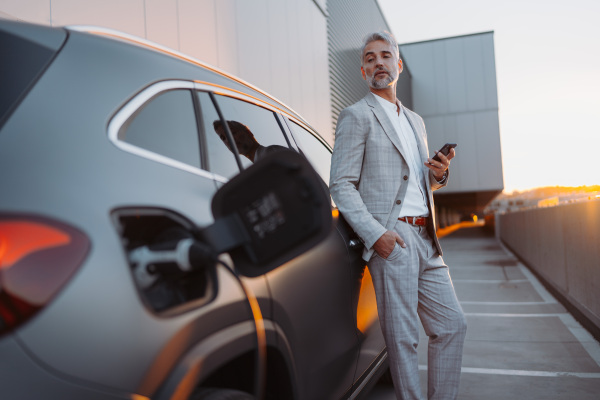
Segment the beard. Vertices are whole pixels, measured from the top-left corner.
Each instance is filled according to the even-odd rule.
[[[383,67],[381,67],[374,71],[372,76],[367,76],[367,81],[369,86],[374,89],[382,89],[388,87],[398,80],[398,75],[397,71],[390,71]],[[379,71],[385,71],[388,75],[383,79],[376,79],[375,76]]]

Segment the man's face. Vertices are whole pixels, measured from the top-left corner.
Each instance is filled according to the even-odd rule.
[[[258,146],[258,144],[251,131],[244,125],[236,121],[228,121],[228,123],[232,136],[240,154],[247,156]],[[231,149],[223,127],[220,122],[215,121],[215,131],[230,151]]]
[[[402,70],[402,61],[396,58],[395,52],[389,44],[382,40],[378,40],[372,42],[367,45],[364,51],[362,65],[361,69],[363,77],[372,89],[382,89],[392,85],[397,81],[399,74]]]
[[[236,125],[233,126],[233,129],[231,129],[233,138],[238,148],[239,153],[246,156],[250,154],[251,150],[255,148],[258,144],[250,130],[245,126],[241,126],[241,123],[240,126]]]

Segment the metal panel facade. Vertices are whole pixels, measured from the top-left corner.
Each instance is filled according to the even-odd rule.
[[[334,130],[338,115],[343,109],[359,100],[367,94],[368,86],[362,78],[360,70],[360,50],[364,36],[375,31],[390,30],[376,0],[327,0],[327,10],[329,15],[328,32],[329,58],[329,68],[331,91],[332,113],[332,126]],[[398,87],[398,98],[410,108],[412,105],[410,91],[410,73],[406,70],[400,76]]]
[[[324,11],[325,0],[254,0],[250,1],[222,0],[91,0],[83,2],[79,0],[3,0],[0,6],[0,16],[55,26],[68,25],[94,25],[111,28],[151,40],[218,67],[247,81],[276,97],[298,112],[332,143],[333,137],[331,126],[331,115],[327,37],[327,17]]]
[[[400,48],[411,70],[414,110],[424,118],[428,133],[429,146],[432,151],[441,147],[445,142],[458,142],[457,157],[452,163],[452,176],[445,193],[469,192],[503,190],[503,184],[495,65],[493,41],[493,31],[479,34],[401,45]]]

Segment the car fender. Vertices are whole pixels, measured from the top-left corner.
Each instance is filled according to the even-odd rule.
[[[256,348],[256,336],[255,325],[253,321],[244,321],[216,332],[207,337],[194,346],[185,354],[171,371],[168,377],[152,397],[157,400],[178,399],[186,399],[198,384],[212,373],[235,358]],[[150,374],[145,378],[152,379],[152,375]]]

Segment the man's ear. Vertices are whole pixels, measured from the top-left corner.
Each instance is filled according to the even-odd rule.
[[[403,63],[401,59],[399,59],[398,64],[399,69],[399,73],[402,73],[403,69]]]
[[[363,67],[361,65],[361,71],[363,79],[364,80],[366,80],[366,74]]]

